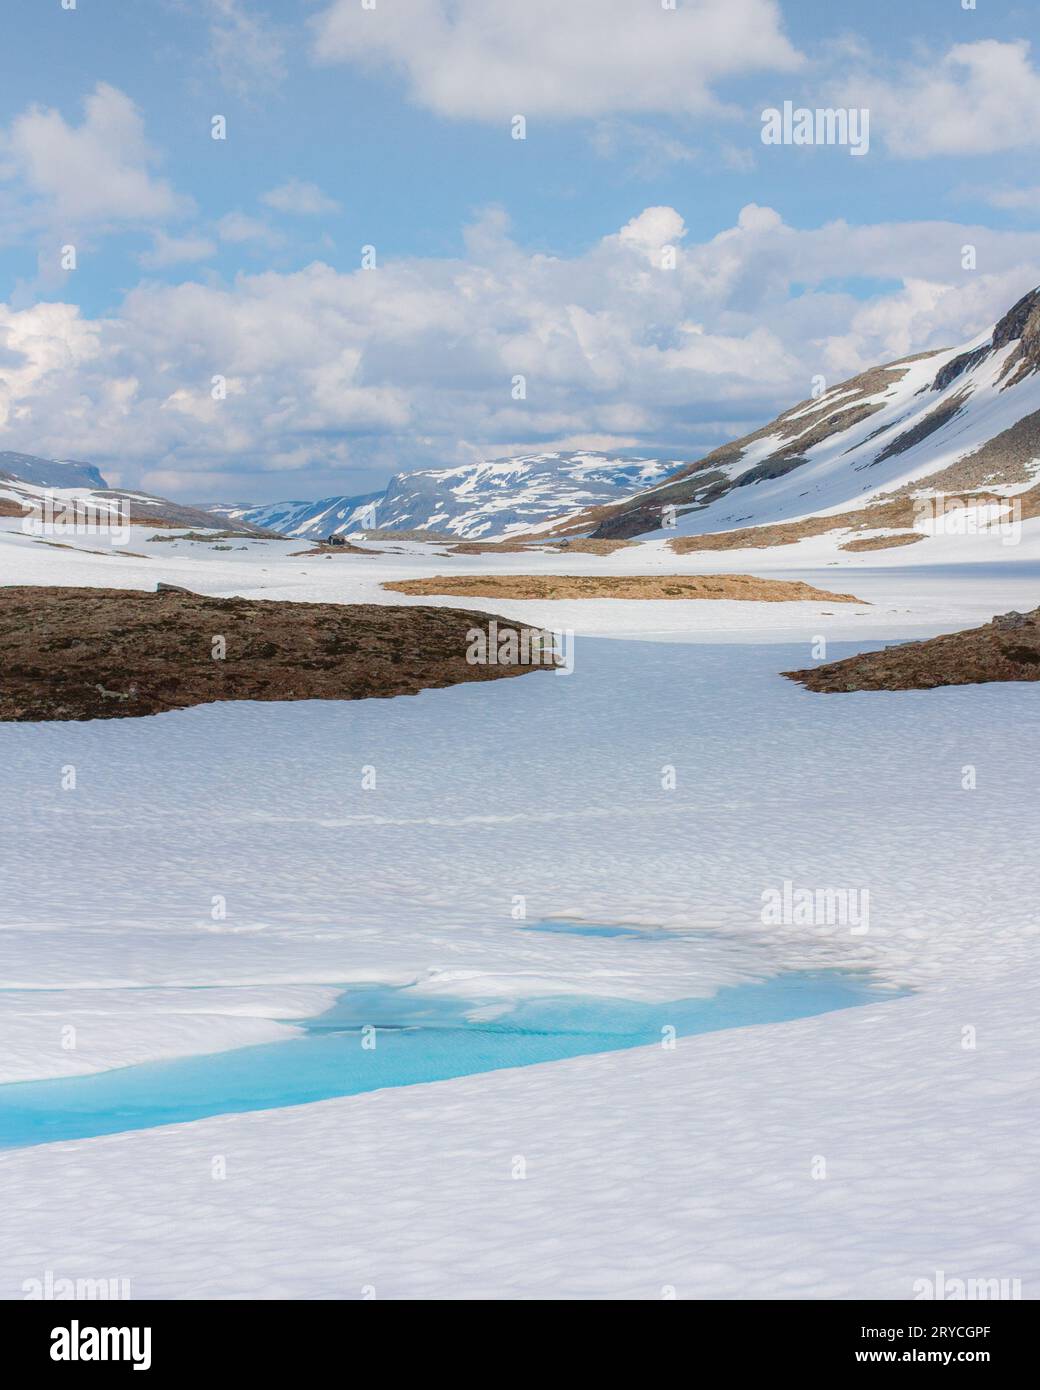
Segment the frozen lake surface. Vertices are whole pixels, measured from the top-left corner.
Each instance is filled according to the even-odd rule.
[[[615,998],[560,997],[525,1000],[508,1009],[499,1000],[476,1006],[472,1000],[424,997],[406,989],[378,986],[354,987],[340,996],[333,1008],[308,1023],[304,1036],[212,1054],[124,1067],[90,1075],[0,1086],[0,1147],[9,1148],[142,1129],[229,1113],[280,1108],[349,1095],[656,1043],[666,1046],[675,1037],[812,1016],[893,996],[877,988],[866,975],[835,971],[791,972],[760,982],[720,988],[714,996],[656,1003]]]
[[[1035,684],[819,697],[778,675],[810,662],[815,616],[788,645],[578,640],[575,671],[432,691],[397,701],[214,705],[146,719],[0,727],[4,878],[0,1022],[5,1191],[0,1292],[17,1297],[27,1276],[127,1274],[135,1298],[274,1297],[497,1297],[730,1297],[909,1298],[922,1277],[1013,1277],[1033,1296],[1038,1282],[1036,1077],[1040,1072],[1040,930],[1029,885],[1040,733]],[[869,930],[763,921],[763,895],[785,886],[870,892]],[[822,971],[890,986],[855,1008],[802,999],[770,1014],[775,990]],[[360,1047],[365,1024],[379,1029],[374,1053]],[[890,617],[896,638],[920,610]],[[675,1050],[660,1047],[666,1025],[678,1030]],[[858,649],[830,640],[830,658]],[[1035,603],[1019,591],[1003,608]]]

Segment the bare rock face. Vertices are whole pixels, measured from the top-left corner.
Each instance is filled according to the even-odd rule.
[[[1002,348],[1017,337],[1019,346],[1010,355],[1002,370],[1002,383],[1005,388],[1015,385],[1026,376],[1040,370],[1040,288],[1023,297],[995,327],[992,344],[994,350]]]
[[[993,618],[992,622],[995,627],[1007,630],[1014,630],[1028,627],[1036,623],[1040,608],[1029,614],[1014,611],[1001,615],[997,615]]]
[[[992,347],[998,350],[1006,346],[1009,342],[1036,334],[1038,327],[1037,313],[1040,308],[1040,288],[1036,288],[1021,298],[995,325],[992,337]]]
[[[1002,371],[1002,380],[1005,387],[1015,384],[1031,372],[1040,369],[1040,287],[1023,296],[995,325],[990,343],[959,355],[946,364],[936,376],[931,389],[942,390],[960,375],[970,371],[992,353],[999,352],[1015,341],[1020,345],[1009,357]]]

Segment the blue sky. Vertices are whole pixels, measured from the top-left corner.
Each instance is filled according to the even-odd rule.
[[[805,395],[815,373],[837,380],[876,361],[973,336],[1039,278],[1040,59],[1030,48],[1031,10],[985,0],[973,11],[952,0],[776,4],[759,0],[541,0],[287,0],[75,0],[7,1],[0,137],[0,448],[94,460],[113,478],[185,498],[243,500],[367,491],[397,470],[541,447],[600,447],[689,457]],[[870,149],[762,144],[762,110],[784,103],[869,109]],[[359,269],[362,245],[376,247],[376,269]],[[226,117],[227,140],[210,139],[213,115]],[[525,115],[526,139],[510,138],[513,115]],[[61,269],[61,247],[75,247],[75,269]],[[509,387],[518,374],[528,389],[518,402]],[[975,267],[964,269],[963,245],[975,246]]]

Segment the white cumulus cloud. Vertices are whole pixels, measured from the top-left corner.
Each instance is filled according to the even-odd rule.
[[[234,210],[222,216],[217,223],[217,232],[222,241],[234,244],[255,243],[266,245],[276,245],[279,239],[277,235],[263,220]]]
[[[208,0],[210,15],[209,35],[211,57],[225,86],[236,95],[245,98],[254,97],[277,86],[286,77],[285,45],[280,31],[252,0]]]
[[[138,258],[142,266],[149,269],[162,269],[179,264],[201,261],[215,255],[216,245],[210,238],[200,235],[172,236],[159,229],[154,236],[151,248],[141,253]]]
[[[325,194],[318,186],[313,183],[293,178],[262,195],[262,202],[280,212],[299,215],[316,215],[340,211],[340,204]]]
[[[955,45],[933,62],[908,65],[894,78],[855,72],[840,87],[852,104],[869,106],[878,130],[892,154],[906,158],[981,155],[1036,146],[1040,141],[1040,72],[1032,62],[1030,45],[1026,40],[1006,41],[986,39]]]
[[[129,95],[102,81],[85,99],[83,121],[78,125],[70,124],[58,110],[34,106],[17,116],[0,138],[6,174],[17,179],[23,194],[30,200],[30,215],[38,222],[72,233],[130,225],[162,222],[191,208],[190,201],[178,196],[169,183],[154,172],[156,157],[147,142],[141,114]]]
[[[546,117],[587,117],[619,112],[702,112],[717,105],[712,85],[732,76],[763,70],[792,71],[803,61],[784,33],[777,0],[700,0],[667,9],[652,0],[392,0],[364,9],[358,0],[334,0],[313,21],[314,53],[319,62],[355,64],[404,74],[414,101],[445,116],[507,121],[514,113]]]

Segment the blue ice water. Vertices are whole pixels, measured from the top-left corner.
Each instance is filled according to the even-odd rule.
[[[631,927],[600,924],[589,924],[566,920],[546,920],[525,929],[558,934],[608,938],[649,936],[650,932]]]
[[[796,1019],[894,997],[893,991],[880,991],[867,975],[823,971],[785,973],[761,982],[720,988],[714,996],[652,1003],[614,998],[556,997],[520,1001],[494,1019],[472,1017],[493,1011],[495,1004],[477,1005],[471,1000],[425,998],[404,987],[350,987],[329,1011],[306,1024],[302,1035],[282,1041],[187,1058],[141,1064],[91,1075],[0,1085],[0,1149],[148,1128],[228,1113],[278,1108],[371,1091],[658,1043],[668,1027],[683,1035]]]

